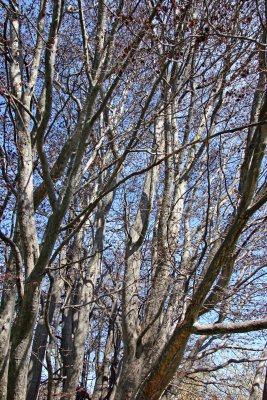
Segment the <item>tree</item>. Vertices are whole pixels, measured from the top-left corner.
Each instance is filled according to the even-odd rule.
[[[266,346],[262,354],[262,361],[260,361],[257,367],[251,390],[250,396],[250,400],[261,398],[261,396],[264,400],[264,395],[262,396],[262,390],[260,386],[262,382],[263,385],[264,377],[264,369],[266,362]]]
[[[47,381],[47,398],[52,399],[55,393],[66,397],[74,395],[80,374],[85,384],[92,375],[92,362],[95,369],[95,384],[93,398],[151,400],[160,399],[176,373],[179,386],[210,342],[210,337],[260,331],[267,328],[267,319],[262,317],[264,274],[264,239],[261,229],[266,219],[263,208],[266,201],[265,151],[267,131],[266,65],[266,9],[263,1],[229,1],[222,5],[217,1],[107,1],[66,3],[62,0],[23,3],[2,1],[1,42],[2,117],[1,170],[2,190],[1,217],[1,236],[5,265],[2,273],[0,370],[1,374],[1,398],[11,400],[36,398],[43,367]]]

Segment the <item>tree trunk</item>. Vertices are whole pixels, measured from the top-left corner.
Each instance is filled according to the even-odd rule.
[[[264,374],[266,361],[265,360],[261,361],[260,361],[257,367],[256,371],[252,385],[249,400],[265,400],[264,395],[262,398],[262,393],[264,394],[264,386],[265,388],[264,382],[265,378]],[[266,359],[267,357],[267,346],[262,353],[261,358]]]
[[[265,378],[263,391],[262,400],[266,400],[267,398],[267,368],[265,368]]]
[[[45,317],[44,312],[40,317],[36,328],[34,337],[33,342],[32,351],[29,368],[28,377],[27,399],[33,400],[37,399],[40,383],[42,369],[43,367],[42,363],[44,358],[47,341],[47,336],[48,334],[45,322]],[[63,287],[64,281],[60,277],[54,282],[53,289],[53,293],[52,293],[49,311],[49,324],[51,324],[53,319],[55,310],[60,301],[61,293]]]
[[[120,399],[129,400],[134,400],[135,398],[142,379],[143,365],[143,360],[133,357],[131,361],[129,361],[129,357],[122,362],[122,369],[117,388],[114,396],[114,400],[122,400]]]
[[[9,363],[9,347],[11,328],[15,308],[16,294],[16,286],[14,282],[12,282],[8,285],[5,285],[3,289],[2,300],[1,304],[0,325],[0,334],[1,332],[0,341],[0,399],[5,400],[6,399],[7,391],[8,371]]]
[[[64,328],[62,333],[63,339],[63,352],[67,352],[63,362],[65,366],[63,392],[67,394],[75,392],[83,368],[84,352],[84,346],[88,332],[90,309],[91,311],[96,279],[100,272],[101,262],[101,255],[103,251],[104,242],[105,220],[106,215],[110,208],[113,200],[113,193],[100,203],[96,216],[96,231],[94,239],[93,255],[88,264],[84,268],[80,267],[80,277],[77,286],[77,296],[73,296],[73,300],[77,306],[76,310],[68,308],[63,311],[67,318],[64,318]],[[82,234],[76,244],[77,248],[73,250],[74,261],[79,262],[84,247]]]
[[[27,387],[27,377],[30,358],[30,351],[33,333],[32,328],[34,325],[39,306],[39,288],[34,284],[28,294],[25,290],[24,301],[25,306],[22,310],[22,313],[18,315],[11,332],[11,346],[9,368],[7,398],[9,400],[25,400]]]
[[[112,382],[112,378],[110,378],[111,372],[111,368],[114,367],[113,362],[116,362],[115,357],[116,359],[115,353],[119,350],[115,347],[118,343],[115,344],[115,336],[114,327],[117,315],[118,300],[116,296],[114,297],[112,307],[110,320],[109,321],[109,325],[105,348],[103,360],[100,370],[97,374],[95,385],[93,393],[93,400],[100,400],[98,399],[104,400],[108,399],[113,387],[114,382]],[[112,351],[114,355],[114,359],[112,363]]]
[[[44,358],[47,341],[47,330],[45,324],[45,318],[43,314],[39,320],[36,329],[33,341],[32,353],[30,361],[28,376],[27,398],[33,400],[37,399],[41,377],[42,367],[43,369],[42,363]]]

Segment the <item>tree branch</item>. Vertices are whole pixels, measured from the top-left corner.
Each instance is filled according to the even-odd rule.
[[[194,324],[192,328],[192,333],[198,335],[213,335],[218,334],[239,333],[243,333],[260,330],[267,329],[267,317],[260,320],[252,320],[244,322],[234,323],[219,323],[206,325],[202,325],[197,323]]]

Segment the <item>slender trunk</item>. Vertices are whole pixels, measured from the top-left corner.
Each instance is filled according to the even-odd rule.
[[[34,337],[33,342],[32,352],[30,362],[28,375],[28,379],[27,398],[33,400],[37,399],[39,388],[41,376],[42,368],[42,363],[44,358],[46,345],[47,341],[47,330],[45,324],[45,318],[43,314],[39,320],[36,329]]]
[[[265,368],[266,372],[265,370],[265,379],[263,391],[262,400],[266,400],[267,398],[267,368]]]
[[[74,319],[75,323],[69,324],[68,331],[68,343],[72,340],[71,348],[69,345],[67,349],[63,349],[67,352],[65,359],[67,363],[65,366],[64,382],[63,389],[63,393],[74,393],[78,383],[83,367],[84,350],[84,346],[86,339],[88,331],[90,308],[91,310],[91,303],[90,303],[91,297],[84,293],[86,290],[82,290],[82,295],[80,304],[84,304],[89,303],[89,304],[85,305],[73,314]],[[64,334],[66,334],[66,330],[64,330]]]
[[[44,358],[47,341],[47,329],[45,323],[45,316],[43,312],[39,320],[36,328],[34,337],[33,342],[32,351],[29,368],[28,377],[27,399],[33,400],[37,399],[40,384],[41,374],[43,366],[42,362]],[[63,280],[59,277],[55,283],[54,283],[49,312],[49,323],[51,324],[57,304],[59,304],[63,285]]]
[[[96,379],[95,385],[93,393],[93,400],[107,399],[112,389],[112,383],[110,377],[112,365],[112,357],[113,349],[116,353],[116,347],[115,350],[113,346],[115,343],[115,335],[114,328],[115,322],[117,315],[117,298],[115,297],[112,307],[110,320],[109,321],[109,326],[102,365]]]
[[[8,369],[9,365],[10,336],[12,324],[14,316],[17,292],[16,281],[16,268],[14,256],[12,250],[10,256],[7,266],[5,273],[6,273],[6,278],[2,290],[2,295],[0,309],[0,399],[5,400],[7,395]],[[18,239],[18,224],[15,228],[14,242],[16,243]]]
[[[80,299],[81,283],[78,281],[82,279],[81,274],[82,274],[81,267],[79,260],[84,256],[83,242],[84,234],[84,230],[82,230],[77,235],[73,244],[69,247],[68,252],[70,252],[68,259],[70,263],[66,272],[66,279],[69,283],[69,287],[66,287],[66,298],[69,298],[69,302],[64,305],[62,321],[63,321],[62,330],[62,336],[61,351],[63,366],[63,391],[66,395],[71,392],[75,393],[75,389],[78,382],[73,386],[69,384],[74,370],[74,352],[75,330],[79,320],[79,315],[80,311],[79,307],[80,303]]]
[[[264,374],[266,361],[264,360],[260,361],[257,367],[256,371],[252,385],[252,388],[251,388],[249,400],[261,400],[262,397],[262,400],[267,399],[261,396],[263,392],[262,388],[264,385],[264,381],[265,377]],[[267,346],[262,353],[261,358],[266,359],[267,355]]]
[[[16,286],[14,281],[9,282],[4,285],[2,297],[0,319],[0,331],[1,335],[0,340],[0,399],[5,400],[7,393],[8,370],[9,364],[9,347],[11,327],[15,308],[16,294]]]
[[[110,208],[113,200],[113,195],[111,194],[106,200],[99,205],[99,208],[96,214],[96,225],[97,227],[94,240],[95,241],[94,250],[93,248],[94,254],[84,271],[80,270],[81,277],[77,288],[78,295],[75,300],[78,305],[78,310],[76,310],[72,317],[72,322],[68,322],[73,325],[69,330],[69,334],[71,329],[73,336],[71,347],[68,354],[68,365],[72,368],[67,368],[64,381],[63,391],[66,393],[74,392],[79,380],[83,368],[84,350],[85,343],[88,332],[89,320],[89,316],[92,305],[93,296],[97,277],[99,273],[101,264],[101,255],[103,250],[104,242],[105,219],[106,215]],[[82,250],[83,246],[82,242],[78,245]],[[69,308],[66,313],[70,313]],[[81,250],[78,255],[78,257],[81,253]],[[75,315],[75,322],[73,318]]]

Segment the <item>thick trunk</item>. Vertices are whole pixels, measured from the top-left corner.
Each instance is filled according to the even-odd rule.
[[[31,346],[32,332],[39,305],[39,289],[33,282],[32,287],[25,287],[25,291],[22,302],[23,302],[22,313],[18,315],[13,325],[11,333],[11,346],[9,367],[8,382],[7,399],[14,399],[19,400],[25,399],[26,394],[28,366],[30,354],[29,351]],[[21,235],[20,236],[23,251],[26,279],[33,269],[36,260],[38,256],[38,245],[36,235],[33,205],[32,159],[30,140],[26,132],[20,132],[20,147],[23,158],[20,162],[19,187],[18,218]],[[17,271],[17,279],[20,279],[19,275],[22,271]],[[31,307],[32,300],[34,305]],[[19,293],[20,297],[23,293]]]
[[[20,239],[26,279],[31,272],[37,259],[39,250],[36,232],[33,202],[33,163],[31,137],[28,127],[29,125],[29,117],[23,109],[16,109],[17,141],[19,160],[17,207],[17,218],[20,234],[19,241]],[[25,295],[23,296],[22,282],[20,281],[18,296],[19,306],[23,302],[26,306],[23,313],[17,316],[11,331],[11,345],[7,389],[7,399],[24,399],[26,395],[26,388],[29,353],[32,337],[32,329],[38,308],[39,290],[35,290],[35,284],[29,289],[25,287]],[[20,30],[20,22],[18,16],[20,11],[17,5],[12,16],[12,22],[10,25],[10,36],[11,50],[13,61],[10,68],[10,73],[12,85],[12,90],[17,99],[21,99],[22,93],[21,53]],[[17,265],[16,276],[16,280],[21,280],[22,270],[22,265]],[[29,306],[32,300],[35,300],[36,305],[33,313],[29,312]],[[11,300],[11,307],[15,306]],[[9,333],[6,334],[8,339]],[[30,298],[26,293],[30,294]]]
[[[141,358],[137,359],[136,357],[133,357],[132,360],[127,359],[123,360],[122,369],[117,388],[116,387],[116,392],[113,398],[115,400],[134,400],[139,387],[141,383],[143,370],[143,359]]]
[[[33,333],[32,329],[34,325],[39,306],[39,287],[33,284],[29,291],[25,290],[24,301],[24,306],[20,315],[18,315],[16,320],[13,325],[11,333],[11,345],[9,369],[8,379],[7,400],[25,400],[27,387],[27,377],[30,358],[30,351]]]
[[[154,364],[145,378],[141,383],[137,394],[136,395],[135,400],[156,400],[160,399],[178,367],[182,361],[186,345],[190,336],[190,323],[188,326],[184,326],[176,330],[165,347],[158,359]]]

